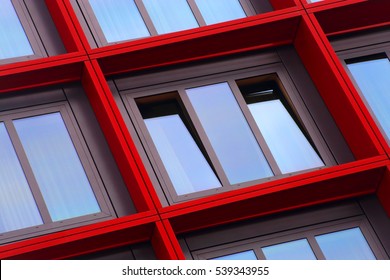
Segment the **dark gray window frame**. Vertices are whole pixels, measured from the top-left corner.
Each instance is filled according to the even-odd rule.
[[[138,38],[115,42],[108,43],[105,37],[97,19],[88,0],[71,0],[71,3],[85,31],[90,30],[92,34],[87,34],[90,44],[93,44],[93,47],[99,47],[109,45],[113,45],[127,41],[132,41],[142,38]],[[267,12],[272,10],[271,5],[267,1],[263,0],[252,3],[253,0],[238,0],[240,3],[247,17],[261,13]],[[139,11],[150,34],[150,37],[159,35],[142,1],[143,0],[134,0]],[[199,26],[206,26],[205,21],[198,8],[194,0],[186,0],[190,7]],[[85,22],[81,19],[85,18]]]
[[[136,141],[139,148],[147,150],[145,155],[141,154],[157,191],[164,204],[172,204],[208,195],[219,193],[260,183],[311,171],[306,170],[235,185],[226,185],[221,188],[177,196],[148,133],[140,113],[134,101],[138,97],[171,92],[179,92],[185,88],[224,81],[231,79],[238,80],[238,79],[277,73],[291,101],[292,105],[307,131],[325,165],[323,168],[337,164],[333,155],[317,126],[298,91],[294,82],[287,71],[278,54],[271,52],[244,58],[240,58],[218,62],[200,66],[196,66],[159,73],[139,75],[132,78],[124,78],[109,82],[113,93],[128,125],[130,132],[141,140]],[[245,112],[247,120],[252,117]],[[246,104],[241,104],[241,108],[245,108]],[[150,85],[152,80],[155,85]],[[147,166],[149,161],[152,166]],[[256,127],[252,122],[252,128]],[[131,117],[126,117],[127,113]]]
[[[83,167],[100,208],[102,212],[54,222],[50,219],[45,203],[30,167],[26,156],[13,127],[7,126],[8,131],[31,190],[35,201],[42,216],[43,224],[36,226],[7,232],[0,234],[0,244],[6,243],[53,232],[111,219],[136,212],[123,181],[117,169],[113,158],[104,139],[102,132],[100,131],[89,107],[88,101],[81,91],[80,85],[69,85],[62,89],[48,89],[22,93],[5,93],[0,100],[1,107],[0,116],[0,121],[9,122],[14,119],[59,112],[61,115]]]
[[[336,40],[332,44],[341,62],[364,103],[367,109],[376,123],[383,136],[390,145],[390,140],[387,136],[381,125],[368,103],[365,97],[347,66],[347,61],[352,59],[373,60],[369,57],[382,54],[390,60],[390,39],[390,30],[383,30],[372,34],[368,34]]]

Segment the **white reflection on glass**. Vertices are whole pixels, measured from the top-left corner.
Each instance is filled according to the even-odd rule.
[[[386,58],[380,59],[348,64],[348,67],[370,107],[378,120],[389,140],[390,138],[390,61]]]
[[[142,0],[154,25],[159,35],[171,32],[194,28],[199,26],[186,0]]]
[[[313,168],[320,167],[324,165],[322,161],[318,155],[279,99],[268,101],[250,104],[248,106],[279,167],[283,173],[293,172]]]
[[[57,221],[100,212],[100,209],[76,151],[60,114],[59,112],[49,114],[19,119],[13,121],[16,129],[33,171],[53,221]]]
[[[43,223],[41,217],[22,169],[6,129],[4,123],[0,123],[0,233],[6,232],[23,228],[39,225]]]
[[[114,42],[151,36],[146,26],[134,1],[135,0],[89,0],[89,2],[97,19],[106,39],[108,43]]]
[[[186,90],[189,98],[219,160],[231,184],[235,184],[267,177],[273,176],[273,174],[244,116],[227,82],[212,85],[189,89]]]
[[[320,235],[315,237],[320,247],[323,252],[326,259],[331,260],[372,260],[376,259],[371,249],[359,228],[354,228],[346,230]]]
[[[261,248],[267,260],[317,260],[307,240],[305,239],[301,239],[297,240],[283,243],[265,247]]]
[[[196,3],[207,25],[208,24],[212,24],[246,17],[246,15],[241,5],[238,0],[212,0],[214,1],[206,0],[195,0]]]
[[[221,187],[221,185],[213,171],[178,114],[174,115],[164,116],[146,119],[145,120],[146,125],[170,178],[175,189],[178,195],[188,194],[189,193]]]
[[[34,54],[30,44],[25,33],[17,15],[13,6],[10,0],[0,0],[0,59],[4,59],[25,56]]]
[[[210,259],[212,260],[257,260],[257,258],[253,250],[249,250],[243,252],[231,254],[215,258]]]

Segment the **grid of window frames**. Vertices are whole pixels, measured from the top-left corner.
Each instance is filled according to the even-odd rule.
[[[57,227],[62,227],[68,224],[80,223],[90,220],[104,219],[113,215],[113,209],[107,202],[102,191],[103,188],[93,167],[87,151],[80,140],[80,133],[75,125],[75,120],[67,102],[59,102],[48,105],[33,106],[23,109],[8,110],[0,113],[0,144],[2,148],[0,152],[0,240],[11,240],[20,236],[42,232]]]
[[[195,259],[230,260],[255,260],[259,259],[274,260],[314,260],[318,259],[335,260],[366,260],[385,259],[385,255],[378,246],[374,237],[370,232],[368,228],[367,221],[361,219],[352,222],[342,223],[337,223],[333,222],[321,227],[312,227],[309,229],[297,231],[291,231],[278,236],[277,234],[260,238],[253,239],[201,250],[192,253]]]
[[[235,188],[239,188],[300,172],[322,168],[335,163],[322,139],[308,134],[308,127],[312,131],[316,129],[306,110],[296,92],[294,103],[284,87],[287,77],[282,67],[273,67],[272,70],[258,69],[251,72],[241,70],[235,74],[225,74],[220,77],[206,81],[191,82],[165,87],[145,88],[138,92],[126,91],[121,92],[132,118],[137,124],[138,132],[145,140],[143,144],[169,202],[174,203]],[[259,76],[259,72],[277,71]]]
[[[98,45],[104,45],[151,36],[189,29],[198,27],[241,18],[257,13],[249,0],[216,0],[212,1],[202,0],[166,0],[162,1],[158,0],[78,0],[77,2],[84,14],[89,26],[93,29],[98,41]]]

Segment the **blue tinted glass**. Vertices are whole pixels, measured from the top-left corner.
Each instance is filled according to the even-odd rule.
[[[231,184],[235,184],[267,177],[273,176],[273,174],[245,118],[227,82],[185,90],[195,110],[217,156]]]
[[[369,246],[367,242],[359,228],[350,229],[317,236],[316,235],[316,239],[320,247],[324,254],[326,259],[331,260],[372,260],[376,259]]]
[[[390,140],[390,61],[386,58],[356,63],[348,64],[348,67],[369,105],[387,136]]]
[[[212,258],[212,260],[257,260],[257,258],[253,250],[251,250],[247,251],[238,253],[231,254],[215,258]]]
[[[146,37],[150,35],[148,30],[144,22],[134,1],[135,0],[89,0],[90,4],[108,43],[144,37]]]
[[[177,31],[198,27],[198,24],[186,0],[142,0],[154,25],[158,33],[158,34],[162,34]]]
[[[240,18],[247,17],[241,5],[238,0],[212,0],[214,1],[206,0],[195,0],[196,3],[207,25],[208,24],[212,24],[226,21]]]
[[[100,212],[100,209],[72,142],[61,116],[60,113],[53,113],[44,115],[14,120],[14,124],[28,158],[28,159],[53,221],[57,221],[89,214]]]
[[[302,239],[298,240],[279,244],[265,247],[261,248],[267,260],[317,260],[307,240],[306,239]]]
[[[30,44],[25,33],[17,15],[13,6],[10,0],[0,0],[0,59],[4,59],[25,56],[34,54]]]
[[[174,187],[178,195],[190,193],[214,188],[221,187],[220,183],[197,145],[181,119],[179,115],[170,115],[155,118],[145,119],[145,123],[166,169]]]
[[[4,123],[0,123],[0,233],[38,225],[43,223],[39,212],[26,179],[6,129]]]
[[[249,104],[248,106],[279,167],[283,173],[298,171],[323,166],[324,164],[302,132],[283,105],[280,100],[271,100],[271,101]]]

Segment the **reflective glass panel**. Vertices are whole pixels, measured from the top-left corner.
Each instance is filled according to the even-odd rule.
[[[257,258],[253,250],[249,250],[247,251],[241,252],[227,255],[215,258],[212,258],[212,260],[257,260]]]
[[[146,125],[165,167],[175,189],[177,194],[180,195],[196,192],[209,189],[221,187],[221,185],[213,171],[178,114],[145,119]]]
[[[142,0],[150,17],[156,29],[158,34],[163,34],[171,32],[194,28],[199,26],[186,0]]]
[[[315,237],[326,259],[331,260],[372,260],[376,259],[371,249],[361,231],[359,228],[354,228],[346,230],[320,235]]]
[[[108,43],[144,37],[150,36],[149,32],[146,26],[134,1],[135,0],[89,0],[89,2],[97,19],[106,39]]]
[[[39,225],[43,223],[38,209],[15,151],[6,129],[4,123],[0,123],[0,233],[1,233],[24,228]]]
[[[280,100],[272,100],[262,102],[249,104],[248,106],[256,122],[282,173],[288,173],[322,166],[324,165],[322,161],[293,119],[288,112]]]
[[[186,90],[189,98],[219,160],[231,184],[235,184],[267,177],[274,176],[241,110],[228,84],[226,83],[220,83]]]
[[[30,44],[14,8],[10,0],[0,0],[0,59],[4,59],[25,56],[34,54]]]
[[[265,247],[261,248],[267,260],[317,260],[307,240],[302,238],[301,240],[297,240],[283,243]]]
[[[231,20],[246,17],[246,15],[239,1],[237,0],[195,0],[196,3],[207,25],[208,24],[212,24]]]
[[[33,171],[53,221],[57,221],[94,213],[101,212],[77,153],[74,147],[60,113],[52,113],[43,115],[19,119],[13,121],[16,129]]]
[[[388,58],[384,58],[382,59],[372,60],[348,64],[348,67],[365,98],[369,106],[375,115],[387,137],[390,141],[390,62]]]

